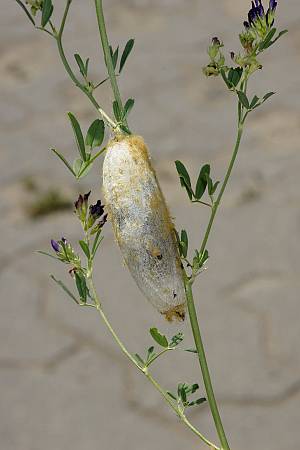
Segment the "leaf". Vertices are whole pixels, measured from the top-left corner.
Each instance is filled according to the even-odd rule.
[[[159,332],[157,328],[151,328],[150,331],[150,333],[153,339],[161,346],[165,348],[169,347],[168,346],[168,341],[166,337]]]
[[[88,258],[90,258],[90,252],[89,247],[85,241],[81,240],[80,239],[79,244],[81,247],[83,251],[87,257]]]
[[[274,92],[270,92],[266,94],[263,96],[263,100],[262,104],[263,103],[267,100],[276,93]]]
[[[84,77],[88,76],[87,75],[87,69],[81,58],[79,54],[74,54],[75,59],[78,65],[80,72],[83,76]]]
[[[171,392],[170,391],[166,391],[166,392],[173,400],[177,401],[177,397]]]
[[[178,395],[180,399],[181,399],[184,404],[186,403],[187,399],[186,391],[185,389],[185,385],[181,383],[178,386]]]
[[[33,25],[35,26],[35,22],[33,18],[28,10],[25,6],[21,1],[22,0],[16,0],[16,1],[24,11],[27,16]]]
[[[250,109],[254,108],[257,103],[258,103],[259,99],[260,98],[256,95],[255,95],[252,100],[250,104]]]
[[[204,250],[204,251],[199,259],[201,266],[202,267],[209,258],[209,255],[208,250]]]
[[[92,148],[101,146],[102,143],[104,138],[105,125],[103,120],[97,119],[90,125],[90,126],[87,132],[86,138],[85,140],[86,146]]]
[[[87,74],[88,73],[89,59],[90,58],[87,58],[85,64],[85,73]]]
[[[228,79],[229,83],[231,83],[232,86],[236,87],[240,80],[243,72],[243,69],[239,68],[231,68],[229,71],[228,75]]]
[[[194,401],[188,403],[188,405],[189,407],[202,404],[202,403],[206,402],[206,398],[202,397],[204,398],[200,398]]]
[[[259,50],[262,50],[268,48],[268,45],[275,34],[277,30],[275,29],[277,28],[272,28],[267,35],[264,40],[260,43],[259,48]]]
[[[191,385],[186,388],[186,393],[188,394],[192,394],[194,393],[199,389],[199,385],[196,383],[192,385]]]
[[[71,166],[67,161],[62,154],[59,153],[56,149],[52,148],[51,151],[53,151],[60,159],[66,166],[75,177],[76,175],[76,174],[72,167]]]
[[[186,258],[188,250],[188,236],[186,230],[182,230],[181,233],[181,237],[182,253],[184,257],[185,258]]]
[[[110,50],[113,66],[115,70],[117,63],[118,60],[119,46],[117,47],[115,51],[114,52],[112,48],[110,45]]]
[[[237,92],[239,99],[240,103],[247,109],[249,109],[250,106],[249,103],[248,99],[245,93],[241,91],[237,91]]]
[[[80,297],[83,302],[86,303],[87,299],[88,290],[84,276],[82,274],[75,271],[75,280],[77,289]]]
[[[211,192],[210,196],[211,195],[213,195],[216,191],[217,188],[220,183],[220,181],[216,181],[213,185]]]
[[[224,69],[221,69],[220,72],[223,79],[228,88],[230,89],[232,88],[232,84],[229,82],[225,72]]]
[[[181,332],[178,333],[172,337],[170,342],[169,346],[174,348],[175,347],[179,345],[183,340],[184,338],[184,334]]]
[[[127,117],[131,111],[133,107],[135,102],[133,98],[132,100],[131,98],[127,100],[124,107],[124,117]]]
[[[92,257],[93,259],[95,255],[99,247],[99,246],[103,239],[103,237],[102,236],[100,240],[100,234],[101,236],[102,229],[100,228],[97,233],[94,240],[92,248]]]
[[[137,362],[137,363],[143,367],[145,366],[145,362],[143,360],[140,356],[140,355],[136,353],[134,356]]]
[[[184,351],[191,353],[199,354],[197,353],[199,352],[195,349],[185,349]]]
[[[52,0],[44,0],[43,3],[42,9],[41,26],[44,28],[47,24],[53,12],[53,7]]]
[[[89,171],[92,167],[93,162],[105,151],[106,151],[106,147],[97,152],[90,160],[85,163],[83,167],[81,167],[80,171],[77,176],[77,178],[81,178],[85,176]]]
[[[273,41],[269,42],[269,44],[264,48],[268,48],[272,45],[281,37],[289,31],[287,30],[282,30]]]
[[[69,296],[76,304],[79,304],[78,300],[76,298],[73,294],[65,285],[61,280],[57,280],[53,275],[50,275],[50,278],[58,284]]]
[[[120,74],[133,48],[134,44],[134,39],[130,39],[126,44],[123,52],[121,57],[119,69],[119,72]]]
[[[113,103],[113,107],[114,115],[117,121],[120,122],[122,121],[122,112],[121,112],[117,101],[115,100]]]
[[[51,259],[59,260],[58,258],[47,252],[38,250],[37,253],[47,256],[53,258]]]
[[[181,184],[187,191],[189,198],[192,199],[193,195],[193,190],[192,190],[190,177],[187,170],[182,162],[178,160],[176,160],[175,163],[178,174],[179,175]]]
[[[78,179],[80,171],[83,164],[83,160],[82,162],[81,158],[78,158],[74,160],[73,165],[73,170],[75,174],[75,175]]]
[[[210,173],[210,166],[208,163],[201,168],[198,178],[196,186],[195,194],[195,198],[197,199],[201,199],[206,189],[208,180],[207,176],[208,177]]]
[[[69,111],[68,116],[69,118],[72,126],[76,141],[77,146],[80,154],[83,161],[86,161],[87,159],[85,150],[85,146],[83,137],[80,125],[75,116],[70,112]]]

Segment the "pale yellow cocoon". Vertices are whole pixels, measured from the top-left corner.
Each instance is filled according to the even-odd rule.
[[[112,223],[116,239],[120,248],[126,264],[140,289],[153,306],[170,321],[176,318],[183,321],[185,314],[185,292],[180,258],[178,250],[174,228],[162,193],[149,157],[148,151],[143,139],[138,136],[120,136],[112,140],[108,145],[103,167],[103,186],[106,206]]]

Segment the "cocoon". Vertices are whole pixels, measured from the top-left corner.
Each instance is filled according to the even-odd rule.
[[[106,205],[116,238],[127,266],[140,289],[153,306],[170,321],[174,319],[184,320],[185,314],[185,295],[180,256],[178,250],[174,228],[162,193],[149,157],[148,151],[143,139],[138,136],[132,135],[130,136],[118,136],[109,142],[103,166],[103,186]]]

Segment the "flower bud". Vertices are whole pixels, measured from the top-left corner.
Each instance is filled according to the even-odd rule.
[[[180,320],[184,320],[186,300],[180,256],[178,250],[174,227],[154,171],[151,165],[146,145],[141,137],[132,135],[115,137],[108,145],[103,167],[103,186],[106,203],[112,223],[116,239],[128,267],[139,288],[156,309],[170,321],[176,318]]]

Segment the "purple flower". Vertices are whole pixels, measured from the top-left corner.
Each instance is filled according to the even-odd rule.
[[[66,245],[67,243],[67,239],[64,237],[62,237],[61,240],[63,243],[64,244]]]
[[[244,24],[244,27],[248,30],[250,27],[249,22],[245,21],[244,20],[243,26]]]
[[[277,6],[277,1],[275,0],[270,0],[269,5],[269,7],[270,11],[274,12]]]
[[[95,220],[99,218],[104,212],[104,207],[101,203],[101,199],[100,201],[99,199],[95,205],[90,205],[89,211],[90,209],[90,214],[93,218]]]
[[[58,242],[52,239],[51,241],[51,245],[53,249],[55,252],[59,252],[60,251],[60,247]]]

